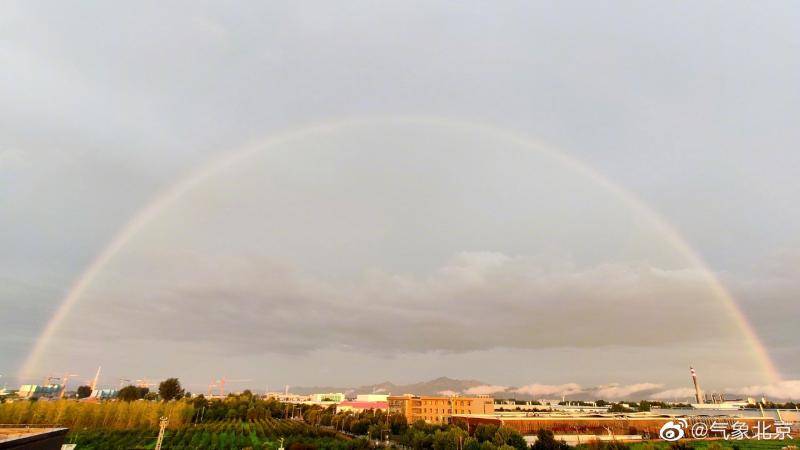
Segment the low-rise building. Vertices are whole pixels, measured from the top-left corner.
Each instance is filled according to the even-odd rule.
[[[337,403],[341,402],[345,400],[345,393],[316,393],[310,395],[310,401],[317,403]]]
[[[409,424],[419,420],[423,420],[429,423],[448,423],[451,416],[455,414],[465,415],[478,414],[490,414],[494,412],[494,399],[488,396],[467,397],[453,396],[449,397],[441,396],[416,396],[408,394],[400,396],[388,396],[389,413],[403,414]]]
[[[572,404],[544,403],[540,401],[518,401],[511,399],[506,400],[496,400],[494,406],[495,410],[500,412],[505,411],[557,411],[581,413],[605,413],[609,411],[610,406],[598,406],[593,403],[588,403],[576,402]]]
[[[264,398],[269,399],[273,399],[281,402],[288,403],[306,403],[310,401],[310,396],[306,395],[302,395],[282,392],[269,392],[264,395]]]
[[[96,389],[92,391],[92,392],[89,398],[94,399],[110,399],[116,397],[118,392],[116,389]]]
[[[60,396],[63,386],[59,384],[52,384],[43,386],[34,384],[25,384],[20,386],[17,395],[21,398],[50,398]]]
[[[388,400],[389,394],[376,394],[358,394],[356,397],[356,401],[361,402],[387,402]]]

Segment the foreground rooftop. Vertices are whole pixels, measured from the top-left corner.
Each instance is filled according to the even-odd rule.
[[[68,430],[67,428],[55,427],[33,427],[14,425],[0,425],[0,449],[39,449],[43,450],[56,449],[60,449],[63,443]]]

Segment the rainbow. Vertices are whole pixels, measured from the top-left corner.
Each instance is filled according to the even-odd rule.
[[[20,377],[29,379],[33,376],[42,355],[61,324],[84,293],[111,260],[140,230],[183,197],[188,192],[224,169],[237,164],[253,155],[279,145],[289,144],[300,139],[350,128],[380,124],[406,124],[438,127],[458,131],[479,131],[542,154],[559,162],[577,173],[596,183],[618,198],[627,206],[650,222],[661,235],[692,264],[701,269],[706,281],[714,294],[722,301],[742,332],[751,353],[771,382],[779,382],[781,377],[759,337],[731,294],[714,274],[708,265],[679,232],[659,214],[635,194],[614,183],[576,158],[523,135],[487,124],[441,117],[421,116],[389,116],[385,117],[355,118],[329,121],[320,124],[288,130],[225,152],[185,176],[161,192],[142,208],[123,226],[75,281],[53,315],[48,321],[20,369]]]

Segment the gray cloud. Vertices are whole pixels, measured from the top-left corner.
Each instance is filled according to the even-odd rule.
[[[521,394],[530,396],[534,398],[538,398],[552,396],[556,397],[563,396],[570,396],[579,394],[583,392],[585,389],[576,383],[568,383],[557,385],[553,385],[536,383],[532,383],[512,390],[513,393]]]
[[[540,399],[559,399],[563,397],[569,399],[583,399],[594,400],[598,399],[613,400],[656,400],[690,402],[694,402],[695,390],[690,387],[679,387],[664,389],[664,383],[646,382],[638,382],[629,384],[612,383],[596,386],[582,386],[576,383],[567,383],[556,385],[551,384],[533,383],[517,387],[497,385],[480,385],[464,390],[461,394],[474,395],[492,395],[496,397],[510,397]],[[763,385],[746,386],[734,388],[725,388],[724,392],[736,396],[749,396],[758,398],[765,396],[772,400],[794,400],[800,398],[800,380],[786,380],[779,382]]]
[[[481,385],[465,390],[463,394],[478,395],[493,395],[497,397],[513,397],[539,399],[558,399],[562,398],[575,399],[581,399],[632,400],[652,398],[661,394],[653,394],[665,385],[660,383],[644,382],[630,384],[610,383],[605,385],[585,387],[577,383],[552,384],[532,383],[517,387],[493,385]]]
[[[535,260],[487,252],[466,252],[453,256],[448,262],[427,276],[417,277],[378,271],[367,272],[357,283],[334,284],[261,260],[221,260],[208,267],[196,267],[192,280],[161,280],[158,286],[110,286],[94,294],[100,303],[90,300],[80,308],[91,311],[78,326],[68,327],[68,336],[75,339],[114,341],[116,336],[122,337],[140,333],[166,340],[209,340],[223,352],[305,352],[326,348],[376,353],[435,352],[465,352],[498,348],[604,347],[618,345],[631,345],[648,348],[696,340],[737,341],[737,332],[715,318],[724,313],[719,300],[713,299],[701,274],[690,270],[668,271],[645,266],[609,264],[582,270],[545,267]],[[676,334],[673,325],[679,323],[686,328]],[[190,332],[195,329],[204,330],[200,335]],[[188,265],[192,261],[180,261],[175,264]]]

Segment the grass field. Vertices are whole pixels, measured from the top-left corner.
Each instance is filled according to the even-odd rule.
[[[784,447],[793,445],[800,447],[800,439],[794,439],[790,440],[731,440],[727,441],[723,440],[708,440],[684,441],[683,443],[697,450],[726,450],[730,449],[737,450],[778,450]],[[655,442],[635,443],[630,445],[631,450],[663,450],[670,449],[670,443],[662,441],[660,442]]]
[[[288,449],[306,450],[315,448],[322,449],[349,450],[363,446],[363,441],[343,439],[331,431],[314,429],[301,422],[287,420],[263,419],[251,422],[235,421],[221,421],[207,424],[187,425],[180,428],[167,431],[161,448],[168,449],[277,449],[281,438],[284,438],[284,446]],[[66,443],[76,443],[78,449],[96,450],[127,449],[151,449],[155,446],[157,433],[151,429],[125,430],[72,430],[67,438]]]

